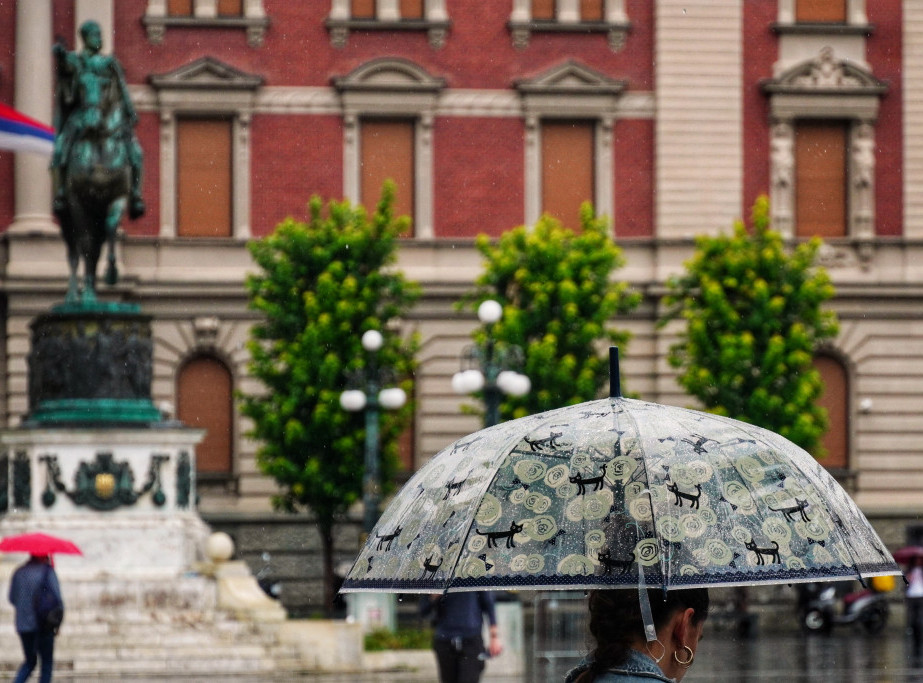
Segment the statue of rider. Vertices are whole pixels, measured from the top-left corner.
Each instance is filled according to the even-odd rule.
[[[55,111],[55,128],[57,132],[51,164],[54,177],[55,192],[53,206],[54,213],[60,217],[66,209],[65,189],[63,179],[69,164],[74,142],[84,129],[102,123],[93,119],[93,115],[81,100],[80,80],[91,75],[100,80],[104,86],[114,82],[118,89],[122,116],[122,129],[116,133],[122,135],[127,143],[129,164],[132,172],[128,208],[129,216],[133,219],[143,215],[145,208],[141,193],[143,154],[134,132],[137,121],[137,114],[129,95],[121,65],[115,57],[102,54],[102,30],[97,22],[90,20],[82,24],[79,32],[85,48],[81,51],[69,52],[61,42],[54,44],[53,51],[56,59],[58,80]]]

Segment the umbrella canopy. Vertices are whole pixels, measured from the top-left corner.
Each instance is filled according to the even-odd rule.
[[[913,545],[915,546],[907,546],[900,548],[893,553],[893,556],[896,562],[904,564],[912,562],[915,559],[919,558],[923,559],[923,546]]]
[[[17,552],[28,553],[35,555],[68,554],[82,555],[80,549],[72,542],[67,540],[41,533],[31,533],[5,537],[0,542],[0,552],[10,553]]]
[[[419,470],[388,505],[344,583],[342,591],[426,592],[501,589],[579,589],[655,586],[682,588],[819,581],[901,574],[900,569],[854,501],[817,461],[804,450],[769,430],[719,416],[616,396],[534,415],[487,428],[452,443]]]

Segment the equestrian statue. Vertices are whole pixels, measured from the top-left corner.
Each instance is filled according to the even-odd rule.
[[[141,193],[143,155],[134,132],[138,117],[129,95],[121,66],[115,57],[102,54],[102,34],[98,22],[86,21],[79,27],[84,50],[69,52],[60,40],[53,47],[57,70],[55,113],[56,140],[51,164],[54,181],[53,210],[60,223],[67,250],[70,273],[65,304],[93,304],[96,300],[96,270],[104,242],[108,247],[107,284],[116,284],[118,277],[115,255],[115,237],[126,207],[130,218],[135,219],[143,215],[145,208]],[[81,258],[84,265],[82,288],[77,275]]]

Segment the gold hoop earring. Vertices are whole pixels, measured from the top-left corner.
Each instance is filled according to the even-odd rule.
[[[681,666],[688,668],[693,663],[694,657],[694,653],[689,646],[685,645],[684,644],[683,648],[688,654],[688,658],[685,660],[681,660],[678,656],[677,651],[674,651],[673,656],[675,661]]]

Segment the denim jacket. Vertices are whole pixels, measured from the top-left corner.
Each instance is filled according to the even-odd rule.
[[[648,683],[652,681],[660,681],[666,683],[673,683],[674,679],[666,677],[653,659],[642,653],[631,649],[625,662],[610,668],[605,672],[597,676],[593,683],[629,683],[633,682]],[[565,679],[565,683],[574,683],[579,675],[590,667],[591,661],[588,657],[579,665],[568,673]]]

